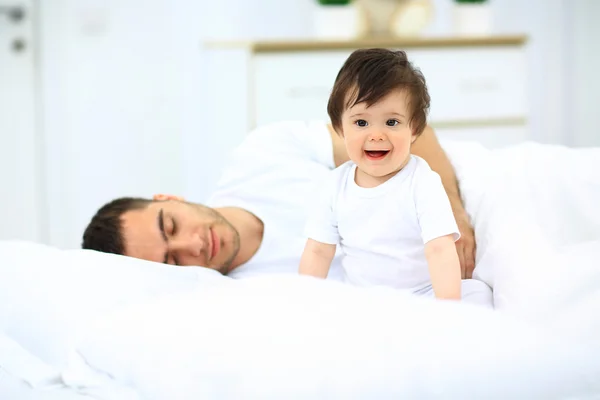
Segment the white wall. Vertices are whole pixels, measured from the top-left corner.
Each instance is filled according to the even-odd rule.
[[[222,157],[246,132],[235,132],[219,138],[213,127],[227,125],[229,119],[241,117],[237,110],[215,110],[210,106],[213,96],[240,96],[244,93],[219,93],[219,80],[227,76],[204,76],[207,59],[201,45],[204,39],[240,39],[298,37],[310,35],[313,0],[231,0],[223,1],[147,0],[54,0],[52,2],[40,1],[42,21],[40,40],[43,51],[40,62],[43,73],[43,105],[42,123],[46,137],[47,210],[51,244],[63,247],[78,247],[83,230],[90,217],[102,203],[118,196],[129,195],[149,196],[156,192],[193,193],[193,201],[203,201],[213,188],[223,162]],[[557,0],[491,0],[495,10],[495,31],[499,33],[526,33],[530,35],[530,86],[533,138],[544,142],[568,143],[570,139],[564,136],[570,120],[564,106],[568,87],[566,83],[565,50],[568,46],[564,24],[565,8],[574,3]],[[450,32],[450,0],[434,0],[436,17],[427,32],[431,36]],[[598,92],[581,83],[577,88],[579,103],[590,106],[578,109],[582,119],[597,118],[591,107],[590,99]],[[598,68],[584,67],[587,47],[577,50],[581,72],[590,75]],[[588,0],[588,8],[576,15],[589,13],[594,0]],[[578,138],[573,142],[582,143],[590,141]]]
[[[240,134],[226,138],[211,135],[211,124],[227,124],[212,118],[209,83],[219,83],[203,75],[204,63],[201,44],[206,37],[231,38],[301,36],[309,16],[305,2],[265,0],[260,4],[241,0],[225,2],[175,0],[55,0],[40,3],[41,24],[40,35],[43,108],[40,116],[47,144],[45,150],[47,203],[50,244],[62,247],[78,247],[84,227],[99,206],[117,196],[150,196],[157,192],[182,194],[193,193],[196,201],[204,200],[215,185],[224,153],[239,140]],[[265,17],[273,22],[264,25]],[[304,13],[305,18],[296,18]]]
[[[156,192],[183,192],[182,133],[189,134],[199,127],[188,116],[192,106],[187,104],[185,96],[192,91],[202,92],[197,77],[202,75],[200,71],[193,71],[199,64],[194,56],[197,52],[202,13],[180,3],[179,7],[167,0],[104,1],[96,0],[57,0],[41,3],[42,24],[41,33],[43,84],[43,111],[42,120],[47,144],[46,148],[48,203],[51,244],[63,247],[78,247],[84,226],[99,206],[112,198],[125,195],[148,196]],[[191,100],[197,101],[200,96],[194,95]]]
[[[574,146],[600,146],[600,114],[597,109],[597,104],[600,97],[600,81],[597,76],[600,69],[600,1],[596,0],[573,0],[569,23],[570,35],[568,35],[570,52],[565,62],[568,73],[567,78],[570,89],[565,100],[567,109],[571,118],[566,129],[570,134],[568,144]]]
[[[28,7],[26,17],[15,22],[0,13],[0,194],[0,240],[12,239],[36,241],[45,239],[45,221],[40,209],[44,200],[44,194],[40,187],[43,163],[39,157],[43,147],[34,117],[37,100],[37,84],[35,63],[36,49],[35,35],[36,17],[35,12],[29,12],[30,1],[25,0],[18,3],[24,7]],[[18,37],[23,41],[24,47],[19,51],[13,50],[12,45]]]
[[[214,39],[226,39],[291,38],[296,38],[309,35],[311,30],[311,12],[317,0],[223,0],[209,2],[206,14],[210,14],[206,21],[205,33],[207,38]]]

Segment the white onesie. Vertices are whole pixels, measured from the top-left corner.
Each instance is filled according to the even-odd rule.
[[[306,236],[320,242],[339,245],[343,253],[342,263],[346,282],[361,286],[372,286],[381,285],[408,290],[417,294],[432,294],[428,266],[424,251],[424,245],[432,239],[451,234],[457,241],[460,236],[450,203],[439,176],[424,160],[411,154],[408,164],[393,177],[376,188],[362,188],[355,183],[356,166],[351,160],[334,170],[330,179],[326,179],[322,192],[317,194],[317,202],[306,226]],[[487,288],[485,296],[491,298],[491,291]]]

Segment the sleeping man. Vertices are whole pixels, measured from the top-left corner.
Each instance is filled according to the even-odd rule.
[[[250,133],[234,152],[219,182],[218,187],[206,205],[195,204],[173,195],[156,195],[153,199],[131,198],[116,199],[100,208],[90,222],[83,235],[83,248],[129,256],[174,265],[208,267],[235,278],[274,273],[289,273],[296,274],[305,243],[304,228],[310,204],[321,179],[333,169],[349,160],[343,140],[334,131],[331,126],[321,121],[293,121],[266,125]],[[476,248],[473,229],[462,203],[454,170],[431,128],[427,127],[411,148],[411,153],[420,156],[439,174],[450,201],[461,239],[456,242],[463,278],[470,278],[473,272]],[[335,255],[328,278],[341,278],[339,255]]]

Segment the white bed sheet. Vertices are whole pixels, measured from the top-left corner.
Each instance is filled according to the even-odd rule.
[[[0,399],[5,400],[140,400],[138,394],[131,389],[120,386],[116,381],[105,380],[102,385],[98,385],[92,388],[73,388],[64,384],[61,371],[47,364],[27,351],[16,342],[0,331]],[[94,372],[90,370],[90,374]]]
[[[591,347],[599,343],[600,314],[600,207],[600,149],[575,150],[562,147],[529,143],[500,150],[487,150],[476,143],[443,143],[456,167],[467,210],[473,219],[478,245],[476,276],[493,286],[497,310],[542,326],[549,331],[566,335],[573,341],[589,341]],[[0,269],[3,277],[14,277],[16,285],[4,280],[6,288],[0,295],[18,296],[4,299],[0,317],[16,321],[10,334],[23,334],[23,345],[33,351],[42,347],[47,339],[26,326],[39,326],[38,316],[46,323],[59,320],[64,322],[64,331],[51,327],[46,330],[55,334],[53,348],[39,356],[51,360],[48,356],[67,357],[63,352],[70,344],[70,339],[60,335],[72,332],[79,315],[94,310],[93,315],[102,316],[106,307],[95,304],[103,301],[101,296],[110,296],[113,284],[109,275],[113,274],[121,289],[140,283],[138,272],[153,294],[148,296],[134,296],[143,302],[164,293],[161,266],[151,265],[154,278],[150,279],[143,260],[132,261],[119,257],[44,249],[34,255],[36,245],[21,245],[21,253],[12,254]],[[33,365],[30,360],[21,361],[0,351],[0,360],[5,378],[0,379],[0,398],[44,399],[82,397],[82,390],[70,390],[60,385],[52,386],[55,370],[47,376],[25,373],[14,366]],[[99,400],[137,400],[130,389],[125,389],[88,366],[80,359],[71,357],[69,382],[87,382],[86,393]],[[221,284],[221,278],[202,275],[197,284],[177,278],[171,282],[175,292],[182,288]],[[95,289],[87,292],[89,303],[72,305],[70,298],[79,296],[82,288],[74,288],[69,280],[75,276]],[[108,290],[100,290],[95,279],[82,269],[83,265],[94,269],[102,278]],[[43,293],[56,293],[45,286],[55,280],[62,293],[48,302]],[[68,307],[73,313],[73,322],[62,315],[61,308]],[[50,276],[62,269],[68,279]],[[0,244],[9,254],[15,249],[8,243]],[[40,316],[35,313],[45,307],[51,311],[47,315]],[[47,269],[53,262],[57,268],[53,272]],[[37,278],[34,288],[27,280]],[[23,284],[27,290],[19,291],[17,284]],[[258,311],[257,318],[267,318]],[[599,354],[590,352],[591,356],[600,358]],[[192,271],[181,271],[185,276]],[[161,371],[149,370],[155,375]],[[104,343],[109,350],[111,343]]]
[[[0,253],[2,257],[0,264],[0,329],[13,338],[24,348],[50,365],[62,367],[67,363],[66,356],[70,347],[70,338],[74,336],[79,326],[108,310],[158,294],[198,289],[232,280],[213,270],[202,268],[179,268],[127,257],[84,250],[62,250],[37,244],[17,241],[0,241]]]
[[[589,340],[600,342],[597,332],[600,327],[600,206],[600,148],[573,149],[562,146],[528,143],[496,150],[487,149],[477,143],[445,142],[444,145],[456,169],[467,211],[472,216],[477,238],[477,266],[474,276],[493,286],[496,309],[545,325],[547,329],[562,331],[577,340]]]
[[[105,391],[103,395],[93,395],[89,393],[82,393],[75,389],[70,388],[64,385],[39,388],[32,387],[24,381],[6,373],[0,369],[0,399],[7,400],[130,400],[120,395],[116,390],[112,393]],[[139,400],[137,397],[129,399],[132,400]]]
[[[7,373],[0,369],[0,398],[8,400],[89,400],[93,398],[78,393],[74,390],[66,387],[59,389],[46,390],[37,388],[33,388],[23,381]]]
[[[600,349],[569,341],[528,324],[484,308],[411,296],[386,288],[363,289],[328,281],[296,276],[271,276],[237,281],[219,288],[162,297],[127,307],[98,319],[81,338],[76,349],[89,365],[136,389],[145,400],[194,399],[320,399],[343,398],[367,399],[418,398],[554,399],[588,398],[600,394]],[[92,387],[94,382],[81,373],[81,364],[76,364],[71,373],[65,374],[67,383]]]
[[[527,228],[537,227],[536,235],[541,235],[550,247],[557,249],[566,246],[600,239],[600,148],[573,148],[529,142],[500,149],[488,149],[475,142],[446,141],[442,143],[454,166],[467,211],[478,223],[490,217],[492,213],[501,212],[503,218],[513,215],[512,222]],[[480,233],[486,234],[488,229],[482,229]]]

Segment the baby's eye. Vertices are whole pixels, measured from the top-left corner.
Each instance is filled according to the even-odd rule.
[[[398,125],[400,122],[397,120],[393,119],[390,119],[385,123],[389,126],[393,126],[391,127]]]
[[[360,127],[366,127],[368,123],[367,122],[366,120],[360,119],[356,121],[355,120],[355,124]]]

